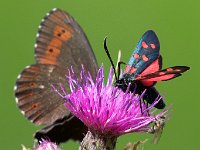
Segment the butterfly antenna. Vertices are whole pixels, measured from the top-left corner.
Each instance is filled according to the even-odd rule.
[[[107,42],[107,37],[105,37],[104,42],[104,49],[109,59],[111,64],[114,71],[115,76],[116,80],[118,80],[115,67],[111,57],[109,51],[107,47],[106,40]]]

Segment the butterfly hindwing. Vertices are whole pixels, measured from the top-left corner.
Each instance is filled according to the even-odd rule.
[[[54,122],[54,124],[49,125],[39,131],[35,133],[34,137],[40,141],[47,137],[50,138],[51,142],[55,142],[57,144],[61,143],[66,141],[66,139],[71,139],[77,141],[82,141],[82,140],[87,132],[87,126],[85,126],[83,122],[82,122],[76,117],[72,115],[70,115],[63,118],[56,120],[56,122]],[[65,133],[67,134],[62,134]],[[74,134],[75,133],[77,134]]]
[[[140,74],[149,66],[156,60],[158,59],[160,55],[159,56],[160,44],[158,38],[153,30],[149,30],[148,31],[144,33],[144,34],[138,43],[133,53],[132,54],[130,59],[127,65],[126,66],[123,76],[126,76],[128,73],[133,81],[139,74]]]
[[[16,88],[15,93],[17,104],[19,108],[26,117],[33,122],[38,125],[42,125],[44,124],[46,125],[51,124],[56,120],[60,118],[62,118],[70,113],[69,110],[66,109],[64,105],[64,100],[61,99],[58,94],[53,94],[53,89],[51,88],[51,84],[55,84],[61,83],[65,84],[65,88],[69,85],[66,81],[65,74],[61,69],[54,65],[35,64],[25,68],[21,73],[16,82]],[[69,89],[65,89],[68,91],[69,93]]]

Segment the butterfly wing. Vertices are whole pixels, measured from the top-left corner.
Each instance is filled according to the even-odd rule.
[[[48,13],[46,17],[42,20],[37,36],[35,47],[35,59],[38,64],[53,64],[59,66],[65,70],[71,66],[73,66],[75,73],[78,75],[81,69],[81,64],[83,64],[86,70],[90,71],[94,78],[98,68],[96,59],[86,36],[81,28],[75,20],[66,12],[62,10],[58,9],[54,9]],[[92,64],[92,66],[88,64]]]
[[[67,115],[71,112],[68,111],[63,104],[64,102],[58,95],[53,93],[53,90],[51,90],[51,84],[56,83],[62,83],[66,86],[68,85],[65,76],[65,72],[61,70],[61,69],[54,65],[35,64],[25,68],[19,76],[16,82],[16,88],[15,92],[16,100],[18,106],[22,113],[32,122],[38,125],[42,125],[43,124],[47,125],[53,123],[54,121]]]
[[[78,78],[80,73],[81,68],[81,64],[83,64],[86,70],[89,71],[93,78],[95,78],[98,67],[96,59],[89,43],[82,29],[71,16],[67,13],[59,9],[54,9],[48,13],[46,17],[43,19],[38,32],[35,47],[35,54],[36,64],[26,67],[21,73],[16,80],[15,93],[17,105],[21,111],[25,116],[27,118],[37,125],[47,125],[53,127],[59,125],[55,122],[69,116],[70,114],[69,110],[62,104],[64,103],[63,99],[54,92],[51,87],[52,84],[56,85],[56,84],[60,83],[64,84],[65,90],[70,93],[70,90],[65,76],[68,70],[72,65],[74,71]],[[48,129],[43,132],[43,137],[47,137],[48,133],[52,130]],[[72,128],[67,132],[74,133],[75,129],[73,131]],[[54,137],[48,137],[51,139]]]
[[[133,80],[140,74],[148,67],[154,62],[159,59],[160,53],[159,55],[160,45],[159,41],[154,31],[150,30],[146,31],[138,43],[135,49],[132,54],[130,59],[127,65],[126,66],[124,73],[122,76],[122,78],[128,76],[129,76],[130,79]]]
[[[40,141],[41,141],[47,137],[50,138],[51,141],[54,142],[58,144],[62,142],[64,142],[68,139],[71,139],[77,141],[82,141],[82,138],[83,140],[85,134],[86,134],[88,130],[87,126],[85,126],[83,122],[82,122],[76,117],[72,115],[70,115],[63,118],[57,120],[52,124],[47,126],[39,131],[35,133],[34,137]]]

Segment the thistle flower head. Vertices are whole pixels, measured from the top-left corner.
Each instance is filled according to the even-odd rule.
[[[37,148],[34,148],[34,150],[61,150],[61,148],[57,145],[54,143],[47,140],[42,140]]]
[[[147,106],[141,100],[144,94],[139,95],[134,93],[124,92],[120,89],[112,85],[112,77],[113,73],[111,68],[106,85],[104,85],[104,69],[102,65],[97,74],[95,82],[89,73],[86,73],[83,67],[80,75],[80,79],[77,79],[72,69],[69,73],[68,77],[71,94],[66,94],[61,84],[61,87],[63,94],[55,89],[65,100],[65,106],[88,127],[90,131],[97,133],[101,135],[119,136],[126,133],[135,132],[148,132],[151,128],[149,125],[153,122],[155,122],[158,117],[166,114],[167,110],[157,115],[153,115],[150,111],[153,107],[159,100],[159,98],[151,105],[147,109]]]

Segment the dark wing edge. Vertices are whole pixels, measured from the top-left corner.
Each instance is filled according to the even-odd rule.
[[[49,140],[58,144],[62,142],[64,142],[70,139],[81,142],[88,130],[87,126],[84,125],[79,119],[72,115],[70,115],[60,119],[59,119],[52,124],[36,132],[34,136],[38,141],[41,141],[45,139]]]
[[[23,115],[29,120],[34,123],[38,125],[47,125],[51,124],[55,121],[60,118],[62,118],[70,113],[68,109],[64,106],[64,101],[59,95],[54,92],[51,86],[53,84],[58,85],[58,83],[62,83],[66,88],[68,85],[65,76],[56,65],[49,65],[33,64],[35,65],[28,66],[23,70],[16,80],[15,91],[16,102]],[[65,90],[69,92],[69,89]]]

